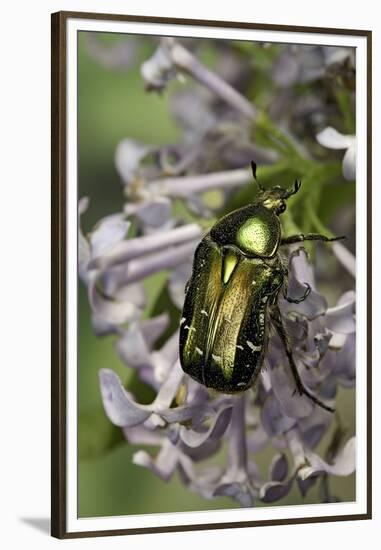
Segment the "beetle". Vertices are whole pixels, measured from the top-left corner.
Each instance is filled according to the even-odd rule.
[[[261,372],[268,347],[270,325],[274,327],[280,338],[299,394],[304,394],[316,404],[331,412],[335,410],[315,396],[303,385],[294,360],[290,343],[278,304],[280,293],[291,303],[299,303],[306,299],[311,289],[307,282],[304,295],[299,298],[292,298],[287,295],[287,271],[279,251],[285,246],[306,241],[335,241],[344,237],[329,237],[313,233],[295,235],[283,237],[279,216],[285,211],[287,199],[299,191],[301,183],[298,179],[290,189],[284,189],[278,186],[266,189],[258,182],[256,175],[256,164],[251,162],[252,172],[259,191],[253,203],[229,213],[216,222],[199,244],[195,252],[191,277],[186,286],[184,306],[180,326],[180,361],[183,371],[203,385],[223,393],[232,394],[241,393],[252,387]]]

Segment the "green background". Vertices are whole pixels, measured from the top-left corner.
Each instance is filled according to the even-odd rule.
[[[99,388],[98,373],[101,368],[112,368],[126,383],[131,375],[115,353],[113,336],[98,338],[93,333],[88,302],[83,284],[79,281],[79,295],[78,436],[79,461],[78,466],[78,510],[81,517],[186,511],[237,507],[235,502],[225,497],[207,500],[187,490],[176,477],[168,483],[163,482],[146,469],[132,464],[132,456],[139,448],[128,444],[122,439],[120,430],[111,425],[103,411]],[[89,196],[91,205],[83,217],[82,226],[88,232],[101,217],[121,210],[124,200],[122,186],[114,166],[114,152],[119,141],[127,137],[151,144],[175,143],[181,134],[171,117],[168,107],[169,91],[160,95],[144,92],[144,84],[139,71],[139,64],[153,53],[156,45],[149,39],[142,39],[134,67],[128,70],[106,69],[87,52],[84,33],[79,33],[78,68],[79,196]],[[354,433],[354,391],[340,389],[337,402],[344,423],[348,428],[348,437]],[[332,493],[347,501],[355,499],[355,475],[345,478],[331,478]],[[273,505],[320,502],[317,484],[303,500],[295,486],[289,496]],[[160,274],[146,281],[153,302],[165,279],[165,275]],[[265,473],[274,451],[270,448],[257,455],[259,469]],[[202,54],[207,63],[213,63],[213,51],[206,45]],[[106,45],[119,40],[119,35],[101,36]],[[325,448],[327,438],[320,445]],[[348,198],[353,201],[353,191]]]

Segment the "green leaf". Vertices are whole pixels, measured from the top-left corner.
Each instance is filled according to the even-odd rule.
[[[178,328],[180,320],[181,313],[178,309],[173,303],[170,297],[167,287],[165,286],[161,291],[155,303],[152,308],[151,313],[151,317],[154,317],[164,312],[167,312],[170,320],[169,325],[166,330],[156,343],[155,347],[160,348],[168,339],[174,332]]]
[[[136,370],[134,370],[128,381],[125,385],[125,389],[132,393],[140,404],[148,404],[152,403],[155,398],[156,394],[154,390],[147,384],[141,381]]]
[[[346,89],[342,88],[337,90],[335,94],[337,103],[343,116],[344,126],[344,132],[347,132],[349,134],[355,134],[355,113],[354,104],[351,92]]]
[[[322,191],[321,202],[318,214],[324,224],[329,224],[332,219],[336,214],[339,209],[351,204],[355,204],[356,191],[354,182],[344,182],[325,186]]]
[[[123,433],[121,429],[113,425],[104,412],[103,408],[99,407],[79,414],[78,421],[78,456],[79,460],[88,460],[93,459],[109,451],[124,441]]]
[[[79,460],[92,460],[107,453],[125,441],[123,431],[108,419],[102,406],[98,406],[86,411],[81,412],[78,417],[78,456]],[[134,371],[125,385],[125,388],[134,395],[141,404],[149,404],[155,399],[155,393],[153,389],[139,379],[137,371]]]

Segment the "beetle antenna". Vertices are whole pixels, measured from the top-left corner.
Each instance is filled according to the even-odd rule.
[[[251,161],[251,165],[253,176],[254,179],[258,187],[261,192],[265,190],[258,180],[257,177],[256,173],[257,167],[256,163],[253,161]]]
[[[286,199],[295,194],[298,192],[301,186],[301,180],[297,180],[297,178],[294,183],[294,187],[288,190],[286,196],[283,198],[287,198]]]

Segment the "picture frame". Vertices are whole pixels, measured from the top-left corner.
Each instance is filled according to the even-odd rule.
[[[371,326],[371,245],[372,81],[372,31],[363,30],[274,25],[258,23],[199,20],[72,12],[52,13],[52,297],[52,415],[51,419],[52,457],[51,534],[56,538],[66,538],[231,528],[370,519],[372,515],[372,413]],[[82,33],[115,33],[142,37],[147,36],[222,40],[244,43],[259,42],[263,44],[320,45],[336,47],[355,48],[355,75],[354,91],[355,101],[356,173],[354,214],[356,226],[356,268],[355,281],[357,302],[356,315],[356,374],[355,397],[356,467],[355,496],[354,501],[279,506],[235,508],[222,510],[165,512],[86,517],[79,514],[78,477],[78,349],[80,334],[78,327],[78,242],[80,238],[77,209],[80,173],[78,167],[81,150],[78,137],[81,130],[78,115],[84,100],[78,104],[78,81],[80,58],[78,52],[78,34]],[[234,96],[231,100],[231,89],[219,89],[220,101],[242,101]],[[240,103],[241,113],[251,117],[246,100]],[[201,82],[209,77],[207,73],[200,77]],[[294,70],[292,63],[286,66],[288,71]],[[298,83],[301,89],[309,80]]]

